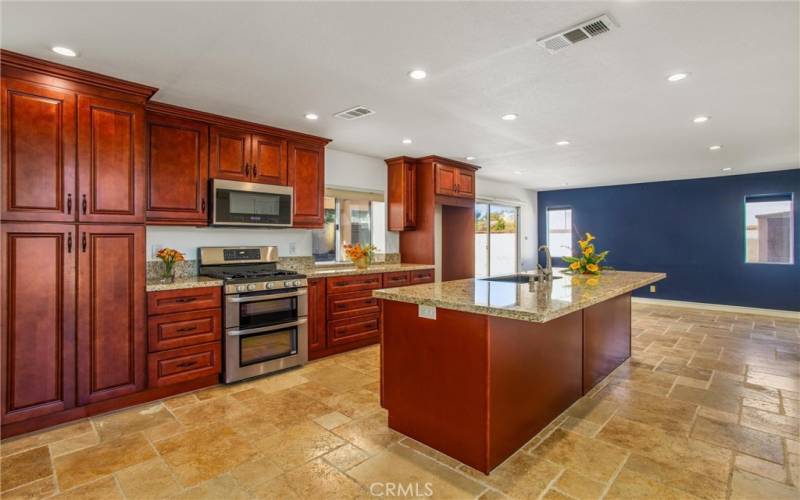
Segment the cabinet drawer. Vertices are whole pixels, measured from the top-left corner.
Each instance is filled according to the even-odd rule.
[[[338,293],[377,289],[382,288],[382,274],[368,274],[366,275],[360,275],[333,277],[327,279],[328,293]]]
[[[213,342],[200,345],[169,350],[148,355],[148,378],[150,387],[158,387],[187,381],[219,373],[221,369],[221,342]]]
[[[384,279],[383,284],[384,288],[398,287],[408,285],[410,282],[410,275],[408,271],[402,271],[398,272],[384,273]]]
[[[221,309],[211,309],[200,311],[194,311],[153,316],[148,318],[148,350],[152,352],[200,344],[219,340],[221,336]]]
[[[220,287],[206,287],[202,288],[197,288],[173,290],[148,292],[148,315],[172,313],[217,308],[221,308],[221,291]]]
[[[372,338],[379,338],[380,334],[381,321],[379,314],[371,315],[332,321],[328,322],[327,337],[327,343],[328,347],[336,346]]]
[[[426,269],[424,270],[416,270],[410,272],[410,283],[413,284],[429,283],[434,282],[435,278],[435,269]]]
[[[328,297],[328,319],[332,320],[370,314],[376,314],[380,312],[380,303],[378,299],[371,296],[372,291],[365,291],[342,294],[336,294]]]

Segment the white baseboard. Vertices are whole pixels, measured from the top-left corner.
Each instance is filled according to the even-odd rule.
[[[639,297],[632,297],[632,302],[639,303],[676,307],[701,309],[734,312],[781,317],[800,320],[800,312],[783,310],[756,308],[739,306],[682,301]]]

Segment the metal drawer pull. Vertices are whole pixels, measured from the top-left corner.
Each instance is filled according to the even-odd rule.
[[[177,332],[188,332],[193,331],[197,329],[197,326],[194,326],[190,327],[186,327],[177,329]]]
[[[183,362],[176,365],[179,368],[185,368],[193,366],[197,364],[197,361],[194,361],[190,362]]]
[[[225,301],[232,303],[239,303],[248,302],[261,301],[284,298],[296,297],[308,294],[306,289],[300,289],[294,292],[278,294],[265,294],[256,296],[240,297],[227,297]]]
[[[176,297],[175,302],[182,303],[186,303],[194,301],[198,299],[195,297],[180,297],[182,298],[177,298]]]
[[[67,213],[68,215],[71,214],[72,210],[72,195],[73,194],[69,193],[67,195]]]
[[[281,324],[272,326],[259,328],[240,330],[230,330],[226,332],[227,335],[232,336],[236,336],[245,335],[253,333],[262,333],[290,328],[295,326],[299,326],[307,323],[307,319],[305,317],[294,322]]]

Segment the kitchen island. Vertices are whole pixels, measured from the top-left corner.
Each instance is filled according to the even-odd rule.
[[[667,277],[661,273],[607,271],[601,276],[569,276],[558,270],[550,282],[491,281],[480,279],[467,279],[373,291],[374,296],[383,300],[383,335],[381,345],[382,405],[388,410],[390,427],[485,473],[491,471],[630,356],[631,322],[631,291]]]

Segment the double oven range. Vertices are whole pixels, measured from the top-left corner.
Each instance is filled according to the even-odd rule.
[[[225,329],[224,342],[224,362],[223,381],[229,383],[304,364],[308,361],[307,309],[307,281],[304,275],[291,271],[277,269],[277,247],[270,246],[255,247],[203,247],[199,249],[199,274],[223,280],[223,308]]]

